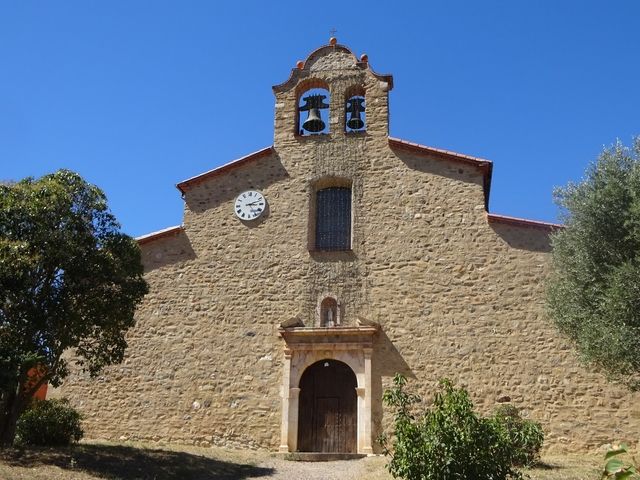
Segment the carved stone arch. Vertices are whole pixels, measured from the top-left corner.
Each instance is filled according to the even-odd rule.
[[[379,326],[367,326],[343,327],[333,329],[301,327],[295,328],[282,328],[278,331],[285,342],[282,383],[282,415],[280,452],[298,451],[298,431],[300,396],[302,390],[301,381],[303,374],[310,366],[323,360],[333,360],[346,364],[355,375],[356,380],[357,432],[357,452],[365,454],[372,453],[372,358],[374,337],[379,330]]]
[[[345,187],[352,188],[353,183],[353,179],[349,177],[337,175],[324,175],[313,178],[310,183],[311,193],[315,193],[319,190],[330,187]]]
[[[344,99],[345,101],[354,96],[359,96],[366,97],[366,90],[364,85],[359,83],[358,84],[352,85],[345,90]]]
[[[322,89],[326,90],[331,94],[330,84],[325,80],[317,77],[313,77],[301,81],[296,87],[296,94],[295,96],[296,102],[299,102],[301,97],[306,91],[314,89]]]
[[[297,362],[292,363],[290,382],[291,387],[299,388],[300,379],[308,367],[316,363],[325,359],[339,361],[346,364],[355,374],[357,381],[357,385],[360,389],[364,387],[364,363],[359,354],[355,354],[351,352],[338,350],[336,351],[315,351],[309,352],[305,355],[300,357]]]

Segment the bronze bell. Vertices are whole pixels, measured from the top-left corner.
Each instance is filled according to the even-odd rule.
[[[330,106],[322,101],[327,97],[324,95],[316,94],[314,95],[310,95],[304,98],[305,105],[299,108],[299,111],[308,111],[308,117],[302,125],[303,129],[309,132],[315,133],[323,131],[326,126],[320,115],[320,109],[324,109]]]
[[[325,127],[325,122],[320,118],[319,108],[313,108],[308,111],[308,116],[302,126],[304,130],[315,133],[322,131]]]
[[[364,103],[365,99],[361,97],[353,97],[348,100],[347,104],[346,112],[351,114],[350,118],[347,122],[347,127],[352,130],[359,130],[364,127],[364,123],[361,117],[361,112],[365,111]]]

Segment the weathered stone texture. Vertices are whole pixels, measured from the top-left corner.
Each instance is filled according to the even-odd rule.
[[[280,439],[283,342],[278,335],[278,325],[296,314],[309,326],[314,326],[319,299],[330,293],[341,301],[343,324],[354,325],[358,316],[382,324],[373,350],[373,437],[389,420],[379,400],[395,371],[411,376],[410,386],[428,399],[438,379],[446,376],[467,387],[479,409],[488,413],[506,395],[530,417],[543,423],[550,448],[575,450],[592,447],[617,439],[635,439],[640,428],[638,398],[581,366],[544,313],[544,281],[549,265],[549,237],[544,229],[487,222],[482,171],[471,164],[390,148],[388,138],[388,83],[341,52],[322,52],[288,83],[276,88],[275,153],[190,186],[185,195],[184,232],[143,245],[146,273],[151,289],[137,315],[137,325],[128,335],[129,346],[124,364],[108,368],[96,382],[75,373],[61,390],[84,412],[88,438],[136,439],[276,449]],[[353,191],[353,247],[350,253],[309,252],[310,209],[316,181],[337,177],[351,180]],[[331,135],[304,137],[295,135],[297,84],[310,78],[321,79],[331,86]],[[368,132],[344,134],[344,92],[357,83],[366,89]],[[267,214],[251,224],[235,218],[232,205],[237,194],[248,189],[260,190],[269,202]]]

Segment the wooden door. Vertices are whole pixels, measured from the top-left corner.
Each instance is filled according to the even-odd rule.
[[[356,453],[357,426],[357,398],[356,391],[357,381],[354,373],[346,364],[333,360],[323,360],[312,365],[305,370],[300,382],[300,389],[298,433],[298,451]]]
[[[317,397],[315,404],[315,424],[313,430],[315,431],[314,446],[314,451],[325,452],[340,452],[342,447],[341,442],[343,435],[341,421],[340,402],[338,397]]]

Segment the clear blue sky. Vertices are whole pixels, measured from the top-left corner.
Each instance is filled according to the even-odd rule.
[[[287,79],[296,62],[327,41],[334,27],[338,40],[359,55],[366,52],[375,71],[394,74],[395,87],[391,94],[391,134],[396,137],[494,160],[494,171],[490,208],[491,212],[555,222],[557,210],[552,200],[552,188],[580,178],[589,162],[617,138],[628,144],[640,131],[640,1],[526,1],[304,2],[128,1],[60,1],[0,0],[0,179],[20,179],[69,167],[104,189],[125,231],[136,236],[181,223],[183,204],[175,183],[273,143],[274,100],[270,87]]]

